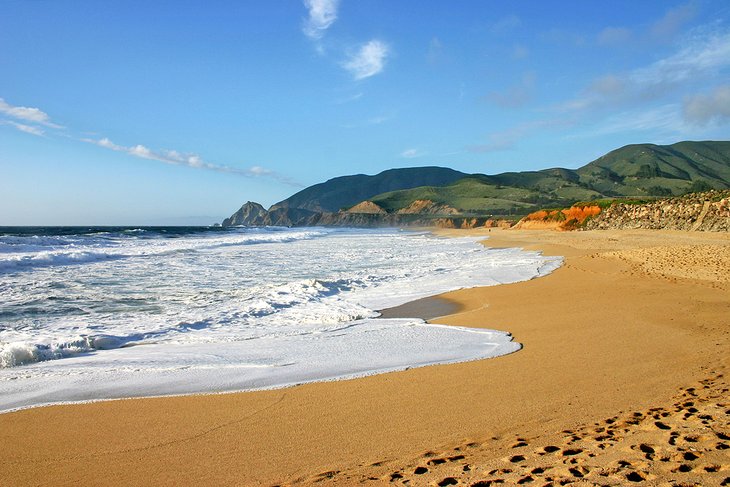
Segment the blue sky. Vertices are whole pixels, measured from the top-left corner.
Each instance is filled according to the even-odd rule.
[[[730,5],[725,1],[537,1],[533,2],[342,0],[96,2],[77,0],[33,1],[7,0],[0,5],[0,225],[168,224],[211,223],[234,212],[247,199],[269,206],[302,188],[336,176],[358,173],[373,174],[392,167],[436,165],[486,174],[553,167],[578,167],[615,148],[634,142],[671,143],[682,140],[728,140],[730,133]]]

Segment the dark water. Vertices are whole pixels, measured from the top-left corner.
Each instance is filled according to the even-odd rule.
[[[131,235],[138,237],[170,237],[183,236],[206,233],[225,233],[241,231],[240,228],[229,228],[210,226],[0,226],[0,236],[16,236],[20,237],[35,236],[92,236],[107,235],[113,237]]]

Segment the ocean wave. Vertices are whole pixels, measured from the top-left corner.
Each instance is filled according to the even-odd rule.
[[[107,350],[121,347],[127,341],[119,337],[104,335],[97,336],[80,336],[65,342],[37,343],[23,342],[0,343],[0,369],[13,367],[38,362],[63,358],[98,350]]]
[[[118,348],[133,342],[153,342],[163,344],[234,342],[265,337],[299,336],[330,331],[357,320],[377,317],[377,312],[340,299],[341,294],[366,287],[368,283],[355,279],[336,279],[332,280],[304,279],[278,285],[270,284],[246,290],[242,296],[226,296],[232,303],[224,303],[219,310],[214,308],[210,296],[197,304],[204,307],[199,311],[190,310],[190,319],[155,320],[118,327],[116,335],[77,335],[72,331],[82,329],[88,332],[99,326],[87,324],[88,316],[83,313],[74,318],[66,309],[62,313],[66,325],[47,343],[35,343],[31,340],[0,343],[0,368],[5,368],[70,357],[81,353]],[[56,315],[48,310],[42,312],[45,319]]]
[[[218,248],[273,243],[287,243],[315,238],[327,235],[327,231],[310,230],[304,231],[236,232],[218,237],[209,236],[168,239],[160,238],[143,240],[136,237],[116,238],[101,235],[80,237],[52,236],[47,237],[31,236],[0,236],[0,274],[30,270],[41,267],[87,264],[102,261],[165,255],[195,251],[203,251]],[[128,230],[133,233],[140,229]]]
[[[552,271],[560,260],[514,249],[486,249],[473,239],[444,239],[385,231],[310,229],[246,229],[171,237],[142,238],[132,235],[106,235],[85,235],[83,245],[65,245],[72,237],[52,237],[44,251],[0,254],[0,363],[4,376],[19,377],[84,364],[100,364],[100,370],[117,371],[117,357],[138,356],[140,375],[161,360],[182,368],[199,365],[199,361],[226,364],[237,357],[227,355],[232,348],[252,347],[243,361],[270,360],[283,364],[300,360],[299,346],[310,347],[312,354],[320,353],[320,345],[330,344],[344,362],[337,370],[352,370],[348,361],[382,349],[382,341],[396,337],[401,345],[394,347],[394,357],[406,344],[414,349],[407,365],[421,361],[433,362],[418,351],[422,330],[433,336],[435,350],[427,353],[440,355],[441,342],[453,331],[421,327],[413,331],[403,322],[392,331],[393,322],[376,320],[378,310],[458,288],[526,280]],[[357,370],[368,371],[382,367],[367,360]],[[340,339],[353,346],[351,353],[341,353]],[[366,348],[360,341],[364,335],[372,342]],[[451,356],[458,358],[463,355],[458,346]],[[116,347],[116,352],[95,353]],[[180,355],[180,350],[191,350],[190,355]],[[331,373],[323,366],[323,378]]]
[[[119,259],[126,257],[124,254],[117,254],[83,251],[82,250],[69,252],[47,251],[24,255],[7,257],[0,259],[0,273],[5,273],[32,269],[42,267],[61,265],[82,264]]]

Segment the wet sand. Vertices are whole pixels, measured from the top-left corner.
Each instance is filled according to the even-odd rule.
[[[437,318],[456,313],[460,310],[459,304],[453,301],[438,296],[419,299],[396,307],[380,310],[381,318],[418,318],[426,321],[431,320],[435,322]]]
[[[662,485],[718,485],[730,476],[727,369],[730,355],[730,235],[655,231],[589,232],[491,231],[488,246],[536,248],[548,254],[566,256],[566,264],[549,276],[521,283],[452,292],[442,296],[458,306],[456,312],[433,322],[508,330],[525,347],[519,352],[492,360],[422,368],[346,381],[309,384],[288,389],[234,394],[126,400],[32,409],[0,416],[0,485],[59,485],[180,484],[253,485],[332,483],[341,484],[490,485],[501,480],[506,483],[613,485],[644,481]]]

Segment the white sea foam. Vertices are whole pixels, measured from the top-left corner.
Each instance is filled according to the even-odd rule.
[[[372,231],[317,229],[257,229],[168,237],[147,235],[143,232],[36,239],[37,250],[28,251],[28,242],[18,237],[0,237],[0,243],[22,249],[16,252],[0,252],[0,410],[58,402],[152,395],[225,391],[276,387],[309,381],[351,377],[430,364],[456,362],[500,355],[520,348],[507,333],[430,325],[416,319],[379,320],[377,310],[454,289],[527,280],[552,271],[561,260],[515,249],[486,249],[473,238],[446,239],[391,230]],[[68,259],[71,254],[116,257]],[[20,256],[36,263],[9,265]]]

